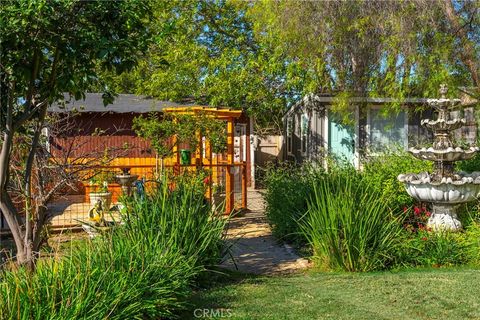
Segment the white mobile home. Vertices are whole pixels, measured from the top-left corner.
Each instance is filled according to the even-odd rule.
[[[349,106],[341,114],[334,111],[335,98],[331,96],[321,96],[310,94],[291,107],[284,115],[284,137],[283,141],[284,159],[298,163],[305,161],[322,160],[326,154],[346,160],[359,169],[365,156],[393,147],[402,147],[406,149],[426,142],[431,140],[431,133],[420,124],[421,119],[433,117],[432,110],[427,108],[427,99],[406,99],[400,103],[400,107],[387,109],[387,105],[392,105],[396,101],[389,98],[350,98],[348,102]],[[457,112],[462,112],[467,121],[467,125],[455,133],[456,137],[463,139],[465,143],[476,144],[477,134],[473,107],[469,104]]]

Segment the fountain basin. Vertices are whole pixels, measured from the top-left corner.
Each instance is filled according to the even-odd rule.
[[[468,160],[474,157],[475,155],[480,149],[479,147],[471,147],[468,149],[463,149],[459,147],[455,148],[451,147],[444,149],[435,149],[430,147],[428,148],[420,148],[422,149],[410,148],[408,151],[415,157],[422,160],[438,161],[453,162],[464,160]]]
[[[462,127],[466,124],[466,120],[464,119],[455,119],[451,120],[441,119],[434,120],[428,119],[423,119],[425,120],[421,120],[421,125],[433,130],[441,130],[450,131],[455,130]]]
[[[459,171],[453,178],[449,177],[445,177],[440,181],[433,181],[428,173],[414,174],[402,174],[398,176],[398,180],[404,183],[408,194],[419,201],[446,204],[459,204],[469,202],[477,199],[480,194],[480,172],[476,172],[468,174]]]
[[[115,177],[117,181],[122,187],[122,191],[124,195],[130,196],[131,194],[131,188],[134,182],[138,179],[138,175],[132,175],[128,173],[127,174],[123,173],[125,174],[116,175]]]
[[[120,175],[116,175],[115,177],[118,183],[123,186],[126,185],[131,184],[138,179],[138,175],[122,174]]]
[[[440,111],[443,108],[449,109],[453,109],[461,103],[461,99],[449,99],[445,97],[441,97],[443,98],[431,99],[427,99],[427,104],[431,106]]]

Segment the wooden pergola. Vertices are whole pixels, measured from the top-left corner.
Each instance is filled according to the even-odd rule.
[[[208,137],[205,137],[205,159],[203,156],[203,149],[202,136],[200,132],[197,133],[198,144],[194,154],[195,160],[195,166],[200,167],[205,166],[211,169],[215,167],[223,166],[226,167],[225,196],[225,212],[229,214],[233,211],[235,202],[234,195],[234,175],[233,170],[235,166],[240,166],[245,170],[245,163],[234,163],[234,121],[242,116],[242,111],[233,109],[196,106],[190,106],[188,107],[176,107],[163,109],[163,112],[172,114],[196,116],[200,115],[226,121],[227,129],[227,148],[226,153],[227,157],[227,161],[226,165],[214,165],[211,145]],[[244,170],[242,176],[242,207],[246,209],[247,203],[247,194],[246,175]],[[175,142],[173,151],[174,153],[174,166],[180,167],[180,155],[177,144]],[[211,182],[207,189],[207,196],[210,200],[212,197]]]

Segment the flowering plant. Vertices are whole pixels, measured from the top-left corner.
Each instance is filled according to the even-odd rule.
[[[430,228],[427,227],[427,223],[430,216],[431,216],[431,212],[427,208],[425,205],[417,205],[419,206],[408,207],[404,207],[404,212],[407,216],[404,222],[404,228],[408,231],[412,232],[412,233],[420,231],[430,231]]]
[[[108,187],[109,183],[111,183],[115,181],[115,173],[111,171],[103,170],[95,173],[95,174],[89,181],[89,185],[92,193],[104,193],[108,192]]]
[[[99,183],[92,179],[89,183],[90,186],[92,191],[90,192],[95,193],[107,193],[108,191],[108,183],[107,181],[103,181],[100,183]]]

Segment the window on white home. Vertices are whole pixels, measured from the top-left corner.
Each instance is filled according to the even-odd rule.
[[[307,152],[308,144],[309,124],[309,119],[307,114],[302,114],[301,117],[300,128],[301,146],[301,150],[302,154]]]
[[[289,154],[293,153],[293,139],[294,121],[294,117],[290,117],[292,118],[288,118],[287,123],[287,133],[286,131],[287,139],[287,153]]]
[[[456,141],[467,143],[471,145],[475,145],[477,140],[477,129],[474,109],[470,107],[459,110],[455,110],[450,113],[451,118],[464,118],[466,121],[466,125],[459,129],[453,131],[452,133]]]
[[[407,119],[405,110],[397,113],[384,114],[381,109],[373,108],[370,111],[370,150],[373,152],[377,152],[385,150],[386,148],[407,147],[408,143],[407,136],[406,123]]]

